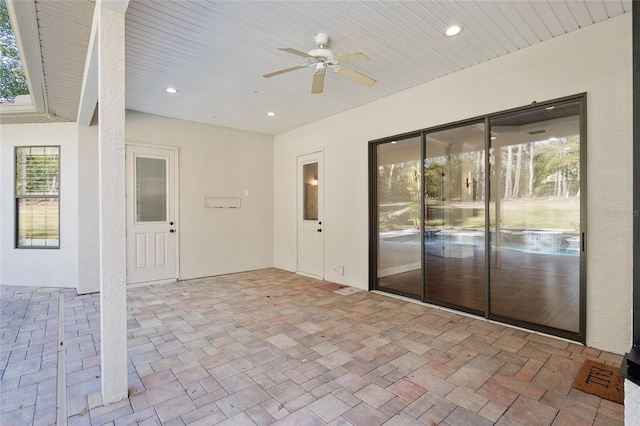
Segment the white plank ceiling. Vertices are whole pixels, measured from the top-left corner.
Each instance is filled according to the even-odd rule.
[[[595,23],[631,11],[631,1],[614,0],[578,1],[287,1],[157,1],[132,0],[127,13],[127,105],[130,109],[270,134],[276,134],[366,103]],[[324,94],[310,94],[313,69],[307,68],[265,79],[262,74],[306,63],[305,59],[276,49],[280,47],[290,47],[306,52],[316,47],[313,38],[319,32],[329,33],[329,47],[336,53],[364,52],[371,58],[370,62],[352,63],[347,66],[378,80],[374,87],[367,87],[330,72],[326,75]],[[462,24],[463,33],[451,39],[443,35],[444,28],[453,23]],[[180,91],[174,95],[166,94],[165,88],[172,86]],[[272,110],[278,114],[271,118],[265,115]]]
[[[632,10],[632,0],[408,1],[369,0],[361,1],[243,1],[131,0],[126,17],[126,99],[128,109],[268,134],[277,134],[530,46]],[[54,1],[38,0],[38,17],[49,107],[57,116],[75,120],[77,106],[91,18],[92,0]],[[305,52],[316,48],[313,38],[319,32],[328,33],[331,38],[328,47],[336,53],[364,52],[371,58],[370,62],[349,63],[348,67],[376,79],[378,83],[369,88],[330,72],[326,75],[324,94],[310,94],[313,69],[307,68],[265,79],[262,74],[306,63],[306,59],[276,49],[289,47]],[[450,39],[443,35],[445,28],[453,23],[464,26],[461,34]],[[166,93],[166,87],[176,87],[179,92],[173,95]],[[269,110],[276,113],[276,117],[266,117]]]

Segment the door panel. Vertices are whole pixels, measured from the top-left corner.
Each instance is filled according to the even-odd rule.
[[[483,313],[485,308],[485,258],[484,254],[485,210],[482,189],[484,179],[484,158],[485,132],[483,123],[472,123],[426,135],[424,170],[425,235],[424,242],[425,264],[425,299],[472,312]]]
[[[580,332],[581,198],[580,102],[566,104],[534,110],[491,120],[492,142],[490,162],[493,166],[491,173],[490,231],[491,235],[490,268],[491,314],[518,321],[522,321],[575,333]]]
[[[323,210],[323,180],[322,151],[298,157],[297,162],[297,191],[298,195],[297,220],[298,245],[297,262],[297,272],[320,278],[324,277],[324,244],[322,220]]]
[[[127,145],[127,250],[128,254],[127,271],[127,284],[160,281],[169,281],[177,279],[177,258],[175,189],[175,150],[143,146]]]
[[[167,239],[165,233],[156,233],[156,245],[155,243],[156,250],[156,267],[166,267],[168,263],[166,255],[167,255]]]
[[[420,299],[422,295],[421,234],[421,210],[420,206],[421,176],[421,136],[419,135],[382,144],[377,147],[377,198],[376,213],[377,264],[375,288],[412,298]]]

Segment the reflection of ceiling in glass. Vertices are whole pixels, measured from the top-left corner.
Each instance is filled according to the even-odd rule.
[[[378,154],[377,156],[379,165],[383,165],[394,164],[413,161],[420,161],[421,155],[421,136],[416,136],[406,139],[399,139],[392,142],[381,144],[377,146]]]
[[[511,114],[506,116],[491,120],[491,126],[519,126],[562,118],[579,115],[580,111],[579,102],[572,102],[570,103],[551,105],[547,105],[543,107],[531,109],[518,113]]]
[[[503,146],[524,143],[545,141],[552,138],[558,138],[580,135],[580,109],[579,102],[571,102],[563,104],[537,108],[490,120],[492,136],[496,136],[492,142],[492,146]]]
[[[562,138],[580,134],[580,103],[576,101],[536,107],[519,112],[509,113],[494,119],[490,119],[491,139],[491,146],[496,147],[525,143],[546,141],[553,138]],[[485,142],[485,127],[483,122],[477,122],[426,134],[427,147],[425,158],[432,158],[459,153],[483,150]],[[377,146],[380,165],[395,162],[412,160],[421,156],[421,138],[418,134],[404,139],[398,139]]]
[[[446,149],[449,148],[457,147],[462,151],[474,151],[483,149],[485,137],[484,123],[475,123],[427,134],[427,157],[433,157],[430,153],[436,146],[440,145]]]

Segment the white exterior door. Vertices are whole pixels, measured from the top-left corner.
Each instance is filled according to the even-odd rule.
[[[176,150],[138,145],[127,145],[126,150],[127,242],[127,284],[162,282],[171,282],[177,279],[177,254],[176,179],[177,173]]]
[[[323,176],[322,151],[297,157],[297,272],[301,274],[319,278],[323,278],[324,264],[323,214]]]

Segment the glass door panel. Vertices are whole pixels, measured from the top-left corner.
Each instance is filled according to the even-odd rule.
[[[377,145],[377,261],[376,288],[418,299],[422,297],[421,232],[421,150],[421,138],[417,136],[412,138]]]
[[[426,139],[424,167],[424,248],[425,270],[425,299],[454,307],[461,307],[468,311],[484,312],[485,308],[485,252],[484,248],[485,222],[485,203],[484,199],[485,165],[484,153],[485,137],[485,123],[475,123],[442,131],[427,134]]]
[[[538,108],[490,120],[491,131],[490,274],[490,314],[513,320],[576,333],[580,331],[581,194],[580,175],[581,154],[580,139],[580,103],[576,101],[543,108]]]
[[[163,158],[155,158],[149,157],[135,156],[135,222],[166,222],[168,206],[167,199],[168,186],[167,175],[167,159]]]
[[[318,176],[318,162],[303,164],[304,195],[303,193],[303,220],[318,221],[318,187],[319,183]]]

